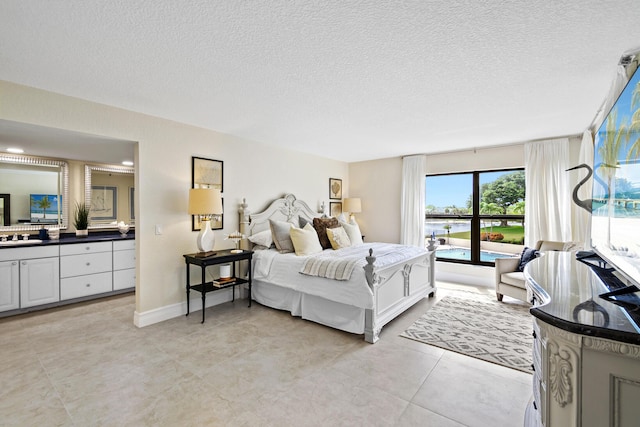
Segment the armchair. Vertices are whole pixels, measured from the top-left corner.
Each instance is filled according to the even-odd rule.
[[[502,302],[504,294],[505,295],[527,302],[527,293],[525,285],[525,280],[523,272],[518,271],[518,266],[520,262],[520,258],[499,258],[495,260],[495,285],[497,300]],[[544,241],[542,240],[537,242],[535,249],[542,252],[547,251],[563,251],[572,249],[575,244],[571,243],[552,241]]]

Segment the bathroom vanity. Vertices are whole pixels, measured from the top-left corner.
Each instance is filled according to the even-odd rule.
[[[133,291],[135,287],[135,238],[133,232],[123,237],[119,233],[105,232],[96,232],[85,238],[78,238],[72,235],[62,235],[59,240],[34,240],[0,244],[0,317],[11,315]]]

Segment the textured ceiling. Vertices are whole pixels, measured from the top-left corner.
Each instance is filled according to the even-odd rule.
[[[441,152],[581,133],[588,127],[607,94],[621,53],[640,47],[640,0],[516,1],[373,1],[107,0],[1,0],[0,5],[0,79],[199,126],[257,141],[346,161],[364,160],[409,154]]]

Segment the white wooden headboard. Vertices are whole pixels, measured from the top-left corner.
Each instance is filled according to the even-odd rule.
[[[251,214],[248,208],[246,201],[242,203],[239,211],[240,215],[240,232],[248,236],[269,229],[269,220],[283,221],[291,223],[298,227],[299,223],[299,216],[311,221],[315,217],[320,217],[322,214],[313,210],[303,201],[298,199],[292,194],[287,194],[281,198],[274,200],[263,212]]]

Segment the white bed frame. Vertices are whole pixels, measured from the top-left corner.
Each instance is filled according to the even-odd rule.
[[[361,310],[364,317],[364,337],[367,342],[374,343],[378,340],[381,329],[385,325],[426,296],[433,297],[436,291],[434,270],[435,258],[434,247],[429,247],[427,253],[410,259],[403,263],[378,270],[375,265],[376,257],[370,248],[367,263],[364,267],[366,280],[373,293],[374,309],[368,309],[349,306],[349,310]],[[269,220],[288,221],[298,226],[300,216],[309,220],[322,215],[310,209],[308,205],[291,194],[287,194],[283,197],[273,201],[263,212],[251,214],[244,199],[239,210],[240,216],[240,232],[248,236],[269,229]],[[337,310],[344,308],[343,304],[323,299],[323,305],[331,307],[333,304]],[[328,325],[342,330],[339,325]],[[325,320],[318,323],[329,324]]]

